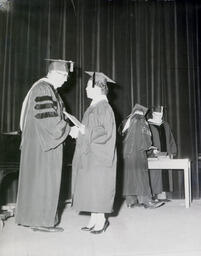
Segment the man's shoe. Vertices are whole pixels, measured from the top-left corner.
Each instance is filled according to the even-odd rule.
[[[47,232],[62,232],[65,230],[63,228],[59,227],[32,227],[30,228],[34,231]]]
[[[168,202],[172,201],[171,200],[166,198],[165,199],[161,199],[154,197],[153,197],[152,201],[157,202],[165,202],[163,203]]]
[[[165,202],[163,203],[167,202],[171,202],[171,200],[166,198],[167,199],[157,199],[161,202]]]
[[[162,202],[158,202],[150,201],[148,203],[144,204],[144,208],[149,209],[153,209],[158,208],[164,205],[166,203]]]
[[[137,205],[134,203],[130,204],[127,204],[127,208],[133,208]]]
[[[142,204],[137,202],[135,203],[127,204],[127,208],[141,207],[145,205]]]
[[[48,228],[49,232],[62,232],[65,230],[61,227],[50,227]]]

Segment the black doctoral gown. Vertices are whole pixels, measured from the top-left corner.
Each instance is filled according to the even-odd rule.
[[[140,115],[135,115],[131,118],[130,125],[123,143],[124,170],[123,194],[125,196],[129,195],[150,196],[151,194],[149,183],[148,169],[148,165],[146,151],[151,145],[151,135],[149,127],[144,117]]]
[[[163,122],[160,126],[149,123],[152,136],[152,145],[156,147],[159,151],[163,152],[167,152],[168,156],[175,156],[177,152],[177,148],[175,140],[169,125],[166,121],[163,121]],[[162,173],[162,170],[151,170],[150,173],[150,181],[153,194],[159,194],[163,191],[173,191],[172,183],[171,172],[169,172],[169,176],[167,171]]]
[[[27,101],[25,111],[25,115],[22,134],[21,149],[20,171],[19,178],[18,193],[16,209],[16,223],[27,226],[42,226],[51,227],[55,225],[57,221],[56,217],[60,188],[62,165],[63,143],[69,132],[70,128],[68,124],[64,119],[63,114],[63,103],[58,94],[50,84],[40,79],[31,89]]]

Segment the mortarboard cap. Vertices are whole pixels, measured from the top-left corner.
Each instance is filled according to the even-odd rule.
[[[73,68],[74,62],[65,60],[57,59],[46,59],[44,60],[50,62],[48,69],[48,71],[50,71],[54,70],[62,72],[67,73],[70,71],[71,72],[73,72]]]
[[[164,106],[163,106],[157,105],[159,106],[155,106],[151,108],[152,112],[163,112],[164,108]]]
[[[137,103],[136,103],[133,109],[131,114],[134,114],[136,110],[138,110],[142,111],[145,116],[146,112],[147,114],[148,108],[141,105]]]
[[[93,86],[94,88],[94,84],[97,82],[108,83],[116,83],[116,82],[108,77],[108,76],[101,72],[85,71],[85,73],[89,75],[91,78],[92,76],[93,82]]]

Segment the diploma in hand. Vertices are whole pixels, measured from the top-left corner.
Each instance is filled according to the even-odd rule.
[[[76,127],[81,128],[83,127],[83,125],[77,118],[70,114],[65,111],[63,113],[65,114],[67,118],[69,118]]]

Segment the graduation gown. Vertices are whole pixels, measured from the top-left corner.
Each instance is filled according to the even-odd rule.
[[[112,212],[115,193],[116,179],[116,126],[113,111],[107,100],[102,100],[94,105],[89,106],[84,115],[82,122],[85,126],[85,135],[79,134],[77,139],[72,168],[73,174],[73,206],[76,210],[80,211],[93,212],[108,213]]]
[[[170,128],[169,124],[165,121],[159,126],[150,123],[150,128],[152,135],[152,145],[156,147],[159,151],[163,152],[167,152],[169,156],[171,155],[175,156],[177,152],[177,148],[175,140]],[[164,187],[169,187],[168,183],[168,179],[171,179],[167,177],[168,173],[164,173],[162,176],[162,170],[151,170],[150,173],[150,181],[153,194],[159,194],[163,191],[172,190],[171,188],[168,189]],[[160,135],[159,129],[164,132]],[[164,137],[162,139],[161,135],[162,136]],[[169,182],[172,183],[172,181]],[[164,185],[163,183],[164,180]]]
[[[145,196],[151,196],[150,185],[149,187],[148,165],[146,151],[151,145],[151,135],[148,124],[145,120],[144,116],[135,115],[131,119],[129,128],[123,142],[124,171],[123,192],[124,196],[132,195]]]
[[[60,186],[62,167],[62,143],[68,135],[70,127],[64,119],[63,116],[63,103],[59,95],[51,85],[44,81],[40,80],[31,88],[25,108],[25,116],[23,126],[21,145],[21,150],[20,169],[18,191],[16,210],[16,223],[27,226],[42,226],[51,227],[56,224],[56,217]]]

